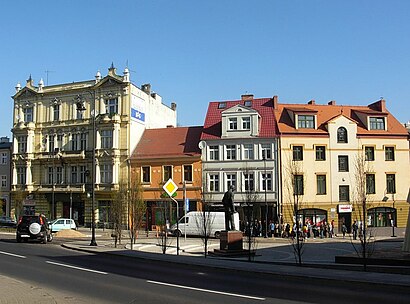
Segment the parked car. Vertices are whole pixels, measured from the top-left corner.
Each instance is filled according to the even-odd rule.
[[[10,217],[6,216],[1,216],[0,219],[0,227],[10,227],[15,228],[17,225],[16,221]]]
[[[25,215],[20,217],[17,224],[16,237],[17,242],[19,243],[23,240],[26,241],[29,239],[34,239],[39,240],[43,243],[51,242],[53,238],[50,229],[48,225],[47,220],[44,216],[40,215]]]
[[[77,226],[74,220],[72,219],[64,218],[60,218],[55,220],[50,223],[50,228],[52,232],[57,232],[61,230],[68,229],[70,229],[77,230]]]

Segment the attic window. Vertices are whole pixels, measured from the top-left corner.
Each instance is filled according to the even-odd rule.
[[[312,115],[298,115],[298,128],[304,128],[313,129],[315,126],[314,116]]]
[[[253,106],[252,105],[252,101],[251,100],[247,100],[244,102],[244,106],[249,107]]]
[[[222,109],[226,108],[226,102],[220,102],[218,105],[218,109]]]
[[[385,121],[383,117],[370,117],[370,130],[385,130]]]

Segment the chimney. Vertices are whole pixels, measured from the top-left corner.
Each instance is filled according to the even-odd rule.
[[[176,111],[177,105],[175,102],[172,102],[171,105],[171,110]]]
[[[328,105],[335,106],[336,105],[336,101],[332,100],[328,102]]]
[[[241,95],[241,99],[242,101],[249,100],[253,100],[254,96],[253,94],[243,94],[245,95]]]
[[[273,108],[274,110],[278,109],[278,96],[276,95],[272,97],[273,101]]]
[[[313,99],[309,101],[308,104],[311,105],[315,105],[315,100]]]
[[[141,90],[147,94],[149,94],[150,96],[151,92],[151,85],[149,84],[144,84],[141,86]]]
[[[386,107],[386,101],[384,99],[380,99],[379,104],[379,108],[381,112],[387,112]]]

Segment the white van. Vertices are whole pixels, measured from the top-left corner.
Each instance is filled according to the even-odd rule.
[[[177,230],[177,223],[171,226],[170,230],[173,235],[184,235],[186,232],[186,235],[200,236],[204,236],[205,232],[208,236],[213,237],[219,238],[221,230],[225,230],[225,212],[211,212],[193,211],[189,212],[179,220]],[[234,214],[234,219],[235,229],[239,230],[239,215],[236,211]]]

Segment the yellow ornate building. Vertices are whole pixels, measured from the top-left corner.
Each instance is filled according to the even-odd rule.
[[[35,87],[31,75],[23,89],[18,83],[14,97],[13,144],[12,171],[12,214],[31,213],[43,213],[49,218],[72,217],[81,225],[91,225],[93,189],[95,197],[94,206],[97,223],[109,221],[108,212],[114,191],[118,190],[120,180],[127,178],[127,161],[146,128],[157,128],[171,126],[176,126],[176,104],[172,103],[170,107],[163,104],[161,96],[152,92],[150,84],[142,85],[140,89],[130,81],[130,75],[127,67],[122,75],[117,75],[115,67],[111,65],[105,78],[98,72],[93,80],[46,86],[41,79]]]

